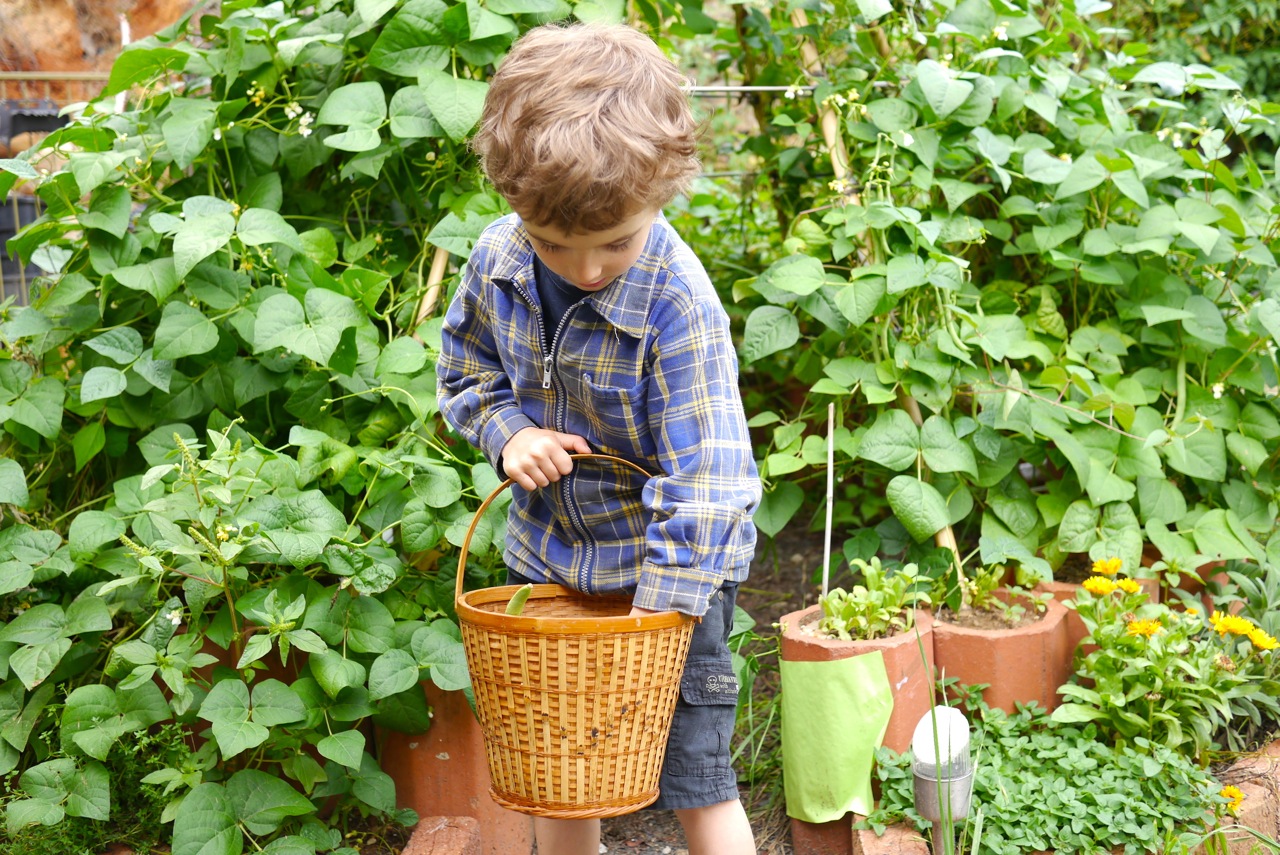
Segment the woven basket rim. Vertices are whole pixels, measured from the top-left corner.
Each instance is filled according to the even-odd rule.
[[[609,617],[590,616],[578,617],[543,617],[522,615],[515,616],[480,608],[479,604],[506,603],[522,585],[507,585],[474,590],[460,595],[455,604],[459,619],[474,626],[518,632],[567,634],[639,633],[680,627],[693,618],[676,611],[665,611],[643,616],[622,615]],[[542,599],[600,600],[598,596],[584,594],[557,584],[534,584],[529,600]],[[625,597],[617,597],[622,602],[627,602]]]

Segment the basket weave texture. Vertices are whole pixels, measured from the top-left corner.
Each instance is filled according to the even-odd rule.
[[[535,585],[521,616],[505,615],[505,607],[520,586],[503,586],[462,593],[468,534],[460,557],[456,603],[491,779],[491,797],[505,807],[536,816],[570,819],[605,818],[637,810],[655,801],[669,732],[694,621],[673,611],[629,618],[630,602],[624,598],[587,596],[558,585]],[[489,502],[506,487],[505,483],[477,510],[477,520]]]

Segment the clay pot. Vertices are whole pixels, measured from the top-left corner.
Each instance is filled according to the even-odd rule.
[[[919,641],[915,629],[886,638],[863,641],[846,641],[805,634],[800,628],[819,622],[822,616],[821,605],[814,606],[785,615],[780,619],[781,633],[780,655],[783,660],[800,662],[838,661],[874,651],[882,652],[889,681],[894,688],[894,706],[883,740],[883,745],[900,754],[908,750],[916,723],[931,709],[930,683],[933,666],[933,631],[935,623],[929,612],[916,611],[916,625],[919,629]]]
[[[1016,703],[1035,701],[1048,711],[1057,706],[1057,688],[1067,681],[1072,671],[1072,648],[1068,641],[1066,625],[1067,610],[1056,600],[1050,600],[1044,615],[1034,623],[1010,629],[976,629],[936,620],[933,628],[935,665],[942,676],[957,678],[961,684],[985,683],[984,699],[988,705],[1012,713]]]
[[[478,723],[463,693],[459,691],[446,692],[425,681],[422,686],[432,711],[432,725],[426,733],[413,735],[391,731],[377,730],[380,768],[395,781],[398,807],[412,808],[422,816],[473,817],[479,822],[480,850],[485,855],[518,855],[531,852],[533,844],[532,818],[497,806],[490,795],[490,780],[483,737]]]
[[[886,638],[862,641],[846,641],[805,634],[800,628],[816,624],[822,617],[821,605],[814,606],[787,614],[781,618],[780,657],[791,662],[818,662],[843,660],[875,651],[881,652],[890,684],[894,687],[894,703],[882,744],[900,754],[907,750],[916,724],[932,707],[930,693],[933,670],[933,618],[927,611],[916,610],[914,629]],[[853,851],[852,815],[847,815],[842,819],[820,823],[813,823],[794,818],[790,819],[793,844],[796,852],[808,855],[847,855]]]
[[[1043,582],[1036,583],[1033,593],[1050,593],[1057,603],[1075,599],[1081,587],[1080,583],[1064,582]],[[1074,609],[1068,609],[1065,620],[1069,649],[1074,652],[1088,633],[1083,621]],[[1148,598],[1148,602],[1159,603],[1160,589],[1159,580],[1152,578],[1135,579],[1142,587]]]

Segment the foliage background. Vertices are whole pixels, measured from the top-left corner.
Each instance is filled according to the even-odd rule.
[[[777,87],[720,103],[706,100],[708,175],[668,214],[705,262],[739,330],[744,390],[767,490],[757,521],[766,536],[819,519],[830,404],[839,489],[833,511],[849,557],[914,563],[935,576],[971,572],[951,557],[1048,576],[1073,554],[1121,557],[1132,574],[1147,543],[1161,554],[1155,572],[1187,573],[1212,560],[1232,560],[1248,580],[1280,559],[1276,537],[1280,310],[1276,239],[1274,12],[1218,4],[1062,2],[764,3],[377,0],[237,2],[132,47],[117,61],[102,101],[46,143],[68,157],[67,169],[45,176],[24,160],[0,161],[0,190],[35,188],[47,212],[10,245],[47,271],[27,309],[5,311],[0,377],[0,770],[9,773],[8,836],[120,818],[113,772],[133,762],[123,736],[151,727],[167,736],[144,780],[157,796],[174,851],[342,852],[341,823],[365,813],[396,815],[393,782],[376,767],[376,727],[420,730],[430,725],[419,679],[458,689],[467,683],[451,612],[452,562],[471,508],[499,482],[487,463],[449,434],[433,408],[439,311],[476,234],[502,210],[465,147],[493,66],[519,32],[545,20],[631,17],[705,82]],[[475,585],[493,578],[504,519],[499,502],[473,543]],[[119,92],[131,93],[125,113],[106,109]]]

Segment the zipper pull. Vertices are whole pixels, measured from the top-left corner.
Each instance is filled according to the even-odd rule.
[[[550,389],[552,386],[552,371],[553,361],[551,355],[546,355],[543,361],[543,368],[542,389]]]

